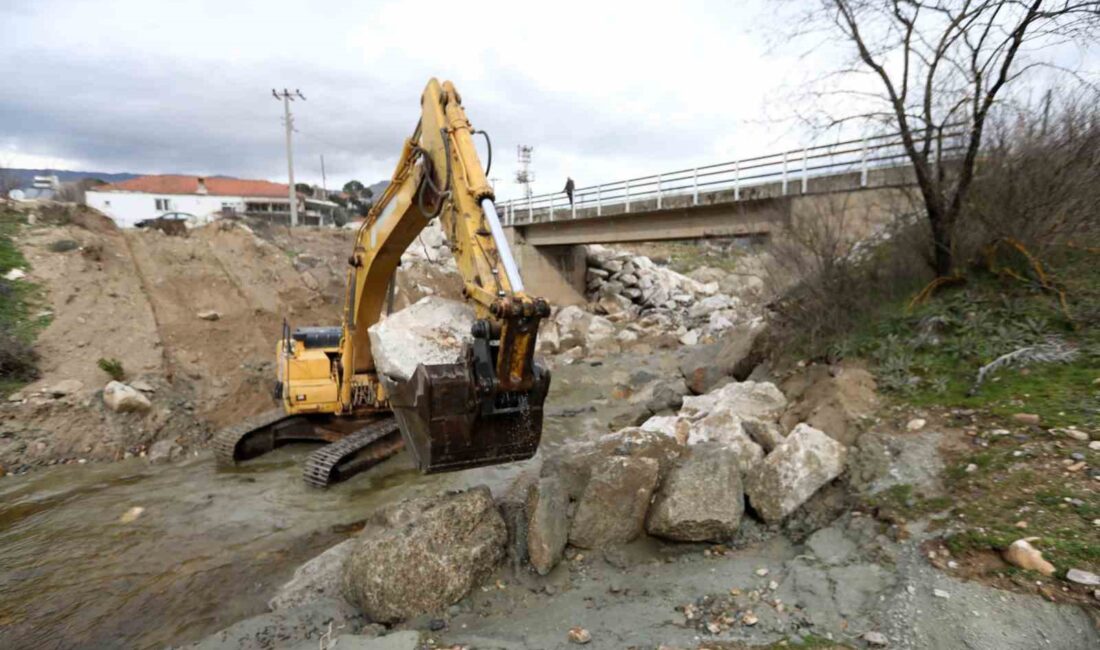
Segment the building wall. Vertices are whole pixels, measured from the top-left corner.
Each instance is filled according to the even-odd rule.
[[[244,212],[246,197],[234,196],[192,195],[162,195],[133,192],[104,192],[89,190],[86,194],[85,203],[110,217],[121,227],[132,227],[139,221],[158,217],[168,213],[177,212],[193,215],[198,223],[210,222],[224,207],[231,207],[239,212]],[[168,199],[169,205],[168,210],[157,210],[156,199]]]

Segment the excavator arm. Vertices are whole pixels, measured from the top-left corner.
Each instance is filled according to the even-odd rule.
[[[411,137],[407,138],[391,181],[359,228],[350,261],[339,359],[339,413],[350,414],[390,406],[422,471],[446,471],[531,457],[541,434],[542,404],[549,386],[549,373],[533,361],[539,321],[550,314],[545,300],[527,295],[494,206],[494,197],[474,145],[474,134],[453,84],[430,80],[421,98],[421,117]],[[379,320],[401,255],[430,221],[438,217],[464,281],[463,296],[473,305],[476,317],[471,344],[462,363],[421,366],[410,380],[402,381],[380,375],[376,368],[367,329]]]

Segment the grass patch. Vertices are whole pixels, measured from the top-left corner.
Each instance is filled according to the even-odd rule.
[[[868,498],[866,505],[875,511],[878,517],[887,521],[903,522],[925,515],[944,511],[949,509],[952,504],[952,498],[945,496],[939,496],[929,497],[917,492],[911,484],[898,484]]]
[[[1026,537],[1038,537],[1033,543],[1058,570],[1060,576],[1071,567],[1094,571],[1100,568],[1100,538],[1092,521],[1100,517],[1100,494],[1092,486],[1093,481],[1085,471],[1068,472],[1062,460],[1067,456],[1067,449],[1058,445],[1061,441],[1043,435],[1021,443],[1009,437],[997,441],[987,450],[955,458],[946,475],[947,491],[952,497],[956,524],[966,528],[947,538],[945,543],[953,553],[990,550],[1003,551],[1015,540]],[[1089,464],[1095,466],[1100,460],[1100,454],[1090,451],[1083,445],[1076,445],[1073,450],[1083,449]],[[967,473],[967,465],[977,466]],[[1017,526],[1024,521],[1027,527]]]
[[[1094,383],[1100,376],[1100,259],[1092,252],[1065,248],[1058,257],[1056,275],[1066,290],[1068,315],[1054,295],[1024,283],[975,271],[964,286],[944,293],[909,313],[902,304],[889,305],[857,332],[831,346],[832,357],[859,356],[869,360],[882,389],[909,404],[922,407],[939,406],[982,409],[995,416],[1006,417],[1021,411],[1040,415],[1044,425],[1100,428],[1100,386]],[[1008,366],[992,373],[975,392],[975,384],[979,369],[1002,355],[1055,338],[1076,349],[1076,357],[1068,363],[1037,363],[1026,366]]]
[[[125,379],[125,372],[121,361],[114,358],[99,358],[96,365],[115,381],[121,381]]]

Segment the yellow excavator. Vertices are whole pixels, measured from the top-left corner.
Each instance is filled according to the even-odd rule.
[[[492,161],[491,143],[486,133],[472,129],[453,83],[430,80],[421,98],[421,117],[411,137],[407,139],[391,181],[359,227],[349,262],[343,322],[340,326],[291,328],[285,323],[276,350],[278,408],[219,432],[213,440],[217,464],[230,467],[290,442],[317,441],[328,443],[308,456],[303,473],[306,484],[320,488],[350,477],[408,446],[419,469],[425,473],[452,471],[531,458],[538,448],[550,373],[533,359],[539,322],[551,312],[547,301],[527,295],[494,206],[494,195],[474,145],[474,134],[484,134]],[[380,320],[385,305],[392,305],[396,270],[405,249],[437,217],[464,281],[463,298],[474,306],[475,320],[463,360],[456,363],[420,365],[407,381],[377,371],[367,329]]]

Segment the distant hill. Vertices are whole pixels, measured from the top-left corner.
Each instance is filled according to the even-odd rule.
[[[56,175],[61,182],[76,181],[89,178],[99,179],[110,183],[133,179],[143,175],[131,173],[114,173],[90,171],[53,170],[45,169],[5,168],[0,173],[14,177],[17,182],[15,184],[21,187],[26,187],[31,185],[35,176],[44,175]]]
[[[388,186],[390,181],[388,180],[383,180],[368,186],[371,191],[371,195],[374,197],[378,197]]]

